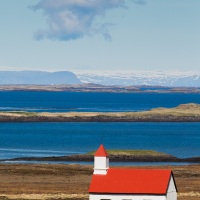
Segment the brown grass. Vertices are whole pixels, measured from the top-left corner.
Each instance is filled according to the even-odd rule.
[[[51,119],[56,118],[71,118],[71,119],[76,117],[81,118],[99,117],[101,118],[106,117],[109,119],[116,118],[124,118],[124,119],[133,117],[134,118],[142,119],[143,118],[152,118],[160,116],[161,117],[167,117],[171,116],[178,117],[184,117],[182,116],[189,117],[196,117],[200,116],[200,104],[188,103],[190,104],[182,104],[174,108],[156,108],[149,111],[137,112],[99,112],[75,112],[59,113],[41,112],[43,113],[21,112],[22,111],[14,112],[0,112],[0,116],[3,117],[7,117],[18,118],[22,117],[26,118],[35,117],[41,118],[43,117]]]
[[[154,157],[161,156],[170,156],[164,153],[159,152],[151,150],[121,150],[115,149],[117,150],[106,150],[109,155],[115,155],[120,156],[118,155],[134,156],[156,156]],[[96,151],[92,151],[92,152],[87,153],[90,155],[94,155]]]
[[[17,165],[12,164],[8,165],[0,164],[0,199],[68,199],[72,199],[76,200],[83,199],[88,199],[88,188],[90,183],[91,177],[93,170],[93,166],[69,165],[55,165],[43,164],[39,165],[33,164],[27,165],[29,164],[15,164]],[[195,200],[200,199],[200,165],[191,165],[187,166],[170,166],[148,167],[144,168],[169,168],[173,170],[179,193],[178,200]]]

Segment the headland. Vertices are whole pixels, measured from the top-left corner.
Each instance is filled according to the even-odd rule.
[[[60,113],[44,112],[29,112],[17,111],[0,112],[0,122],[200,122],[200,104],[188,103],[190,104],[182,104],[174,108],[156,108],[148,111],[136,112],[64,112]]]

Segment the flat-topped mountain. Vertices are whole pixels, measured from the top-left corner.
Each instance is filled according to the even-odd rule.
[[[36,71],[0,71],[0,84],[3,85],[23,84],[36,85],[43,85],[62,84],[81,84],[81,82],[76,76],[74,73],[67,71],[52,72]]]

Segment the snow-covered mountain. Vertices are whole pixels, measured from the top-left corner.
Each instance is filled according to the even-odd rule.
[[[126,71],[76,71],[75,73],[80,80],[85,83],[92,83],[104,85],[116,85],[129,86],[138,85],[159,86],[184,87],[200,87],[200,72],[178,72],[180,71],[173,72],[151,71],[130,71],[132,72]]]

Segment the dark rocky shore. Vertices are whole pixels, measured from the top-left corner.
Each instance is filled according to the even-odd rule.
[[[0,114],[0,122],[200,122],[200,116],[177,116],[169,115],[161,116],[163,115],[144,116],[140,117],[136,116],[111,116],[101,115],[101,114],[97,116],[77,116],[73,117],[57,116],[53,117],[47,116],[1,116]]]
[[[111,162],[181,162],[196,163],[200,163],[200,157],[182,158],[178,158],[174,156],[169,155],[157,156],[143,156],[123,155],[110,155],[109,158]],[[74,155],[55,157],[32,157],[16,158],[12,159],[2,160],[0,161],[53,161],[57,162],[62,161],[68,161],[87,162],[93,162],[94,158],[94,156],[92,155],[83,155],[79,154],[81,155]]]

